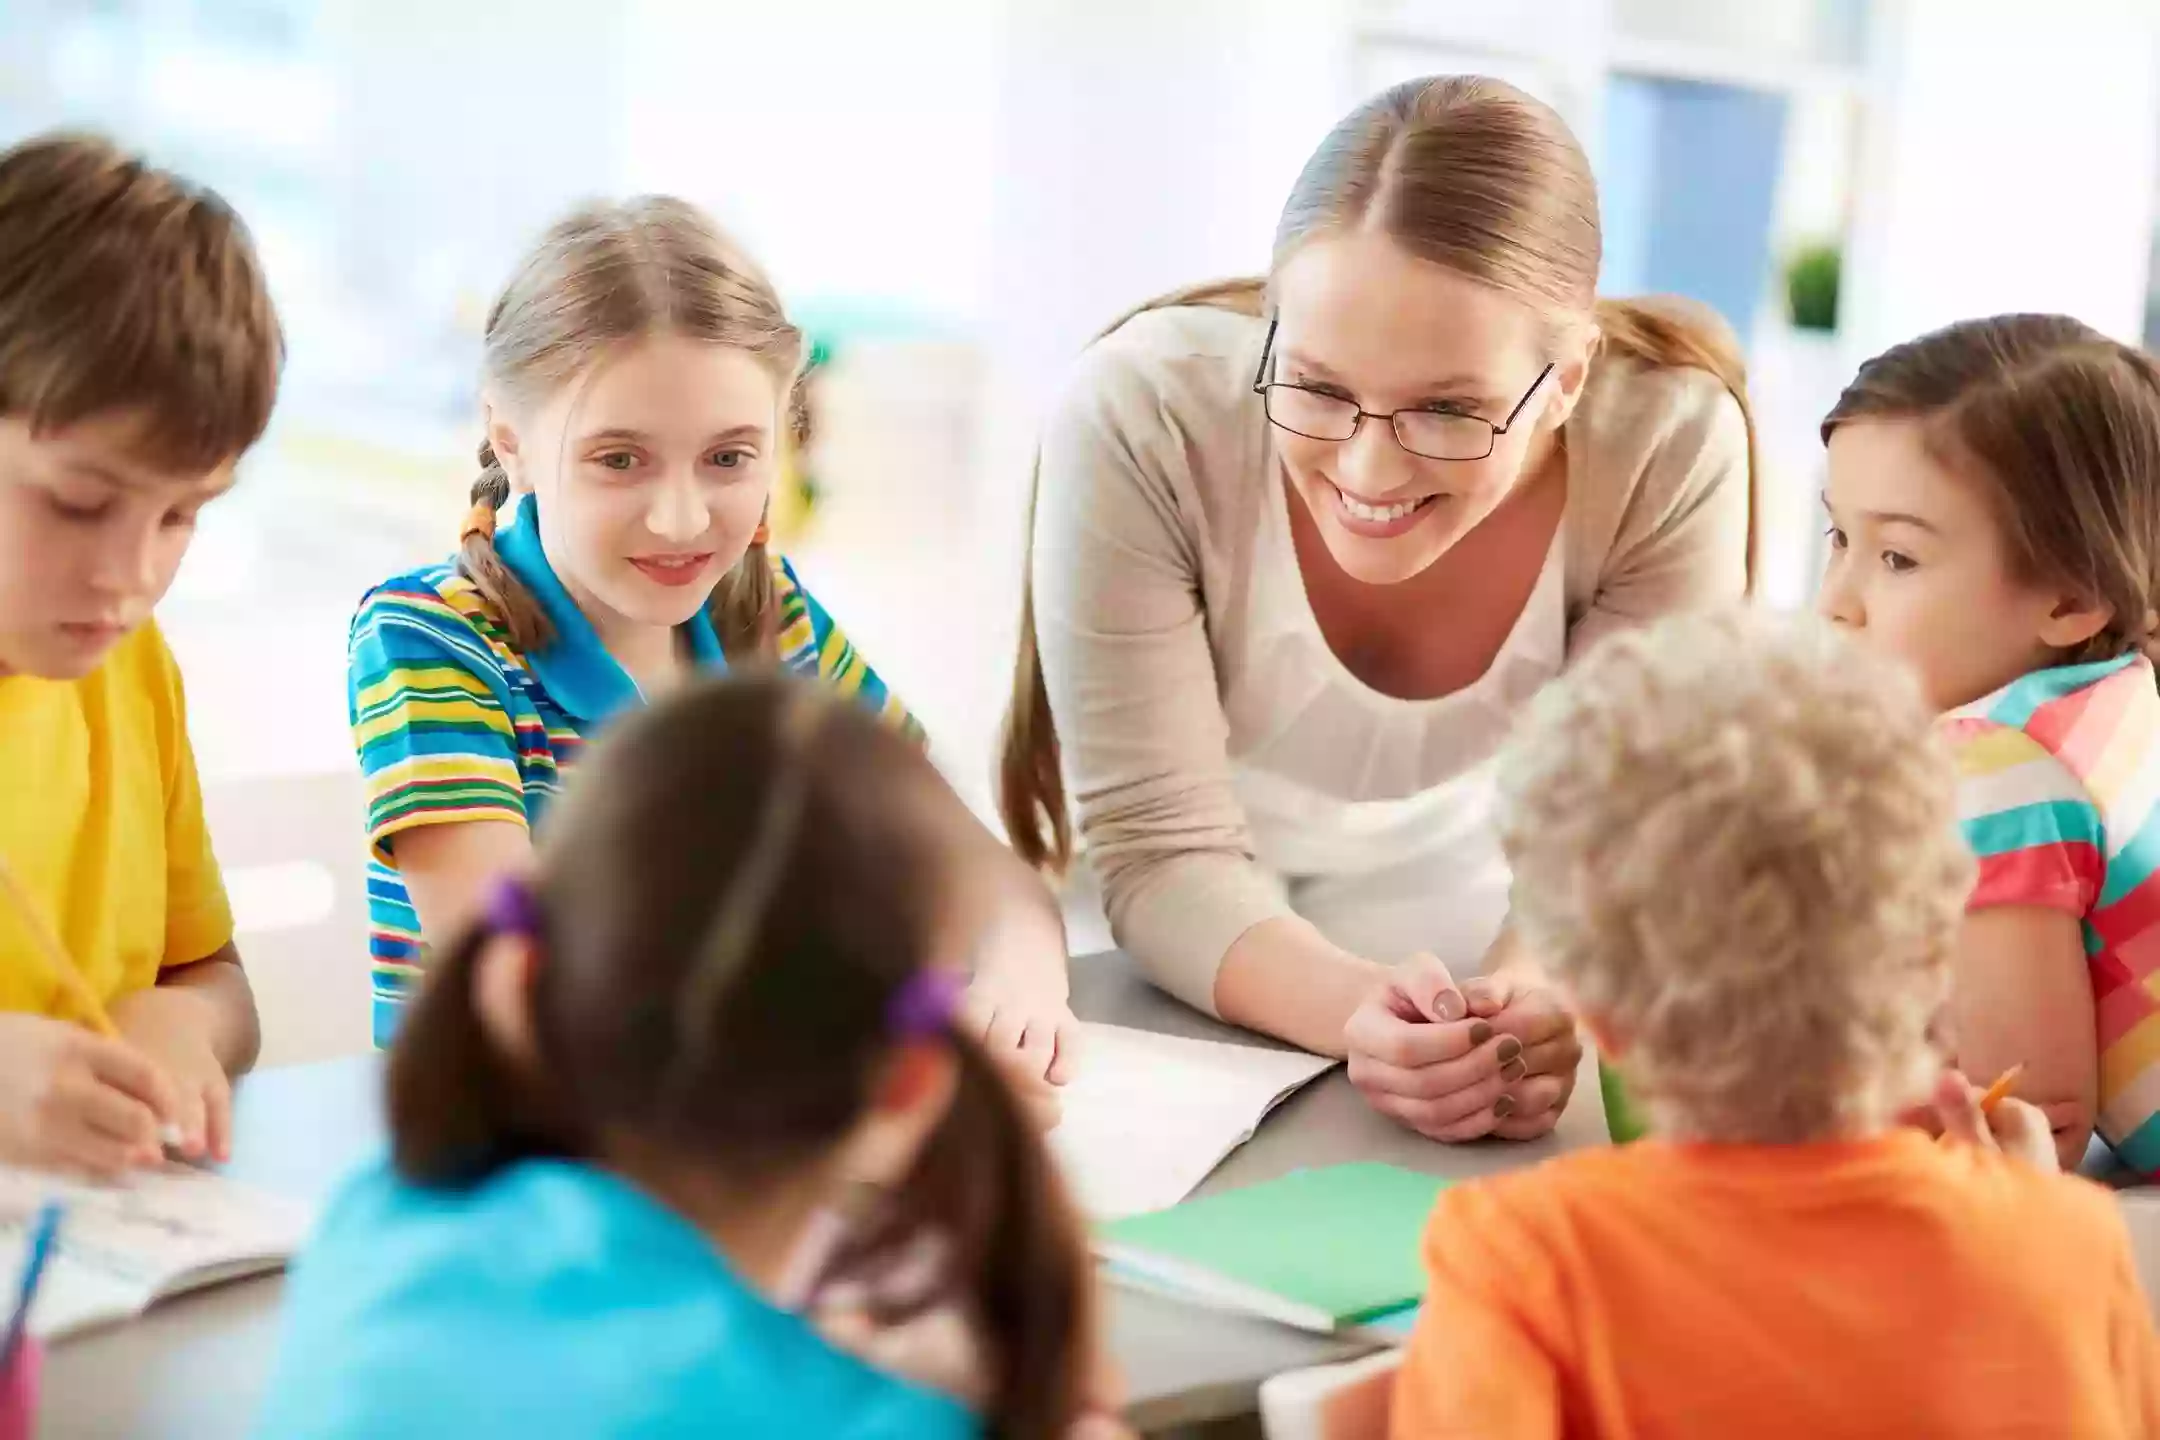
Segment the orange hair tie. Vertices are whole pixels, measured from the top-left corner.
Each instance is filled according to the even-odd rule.
[[[460,543],[476,536],[492,541],[497,530],[497,518],[495,509],[484,501],[475,503],[469,511],[460,534]]]
[[[769,545],[771,538],[770,524],[762,518],[752,535],[751,545],[761,547]]]

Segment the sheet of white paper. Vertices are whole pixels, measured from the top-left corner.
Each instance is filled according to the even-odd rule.
[[[32,1309],[32,1332],[47,1340],[138,1313],[156,1299],[232,1273],[273,1267],[297,1250],[312,1220],[307,1208],[206,1171],[174,1163],[113,1185],[93,1185],[31,1170],[0,1166],[0,1277],[20,1274],[31,1220],[46,1198],[59,1198],[66,1206],[57,1250]]]
[[[1095,1220],[1109,1219],[1166,1208],[1186,1199],[1217,1165],[1248,1138],[1275,1104],[1337,1063],[1322,1056],[1181,1038],[1099,1024],[1084,1026],[1081,1073],[1065,1091],[1063,1119],[1049,1140],[1080,1205]]]

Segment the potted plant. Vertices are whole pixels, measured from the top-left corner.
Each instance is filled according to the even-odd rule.
[[[1785,266],[1786,316],[1793,329],[1804,332],[1829,333],[1837,329],[1842,262],[1841,250],[1830,242],[1811,242],[1795,250]]]

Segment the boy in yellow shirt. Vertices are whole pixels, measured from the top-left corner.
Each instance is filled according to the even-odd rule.
[[[246,230],[219,198],[92,138],[56,135],[0,152],[0,859],[38,914],[30,915],[0,886],[0,1160],[108,1175],[161,1159],[161,1132],[179,1131],[184,1154],[224,1158],[229,1140],[230,1077],[252,1063],[259,1041],[253,997],[233,944],[232,920],[206,830],[177,669],[150,615],[176,573],[201,507],[231,486],[235,461],[266,429],[284,353],[278,322]],[[40,929],[57,937],[120,1034],[107,1040],[91,1030],[38,942]]]

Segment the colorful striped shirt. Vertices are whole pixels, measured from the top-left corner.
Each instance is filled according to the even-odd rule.
[[[395,836],[422,826],[489,820],[536,828],[587,738],[613,715],[643,702],[638,688],[607,651],[547,562],[528,495],[514,524],[497,535],[497,553],[535,598],[556,633],[551,644],[527,654],[512,646],[504,618],[451,560],[392,579],[366,594],[350,628],[348,679],[349,714],[366,788],[370,853],[368,888],[374,1041],[386,1046],[424,958],[420,926],[395,860]],[[918,726],[784,561],[774,557],[778,659],[786,669],[833,686],[916,735]],[[702,611],[681,629],[698,666],[722,672],[727,665],[709,617]]]
[[[2030,905],[2079,917],[2093,986],[2099,1065],[2099,1132],[2125,1163],[2147,1176],[2160,1175],[2160,970],[2160,725],[2160,696],[2152,663],[2136,653],[2113,660],[2037,671],[1944,718],[1959,765],[1961,823],[1981,866],[1971,909]]]

